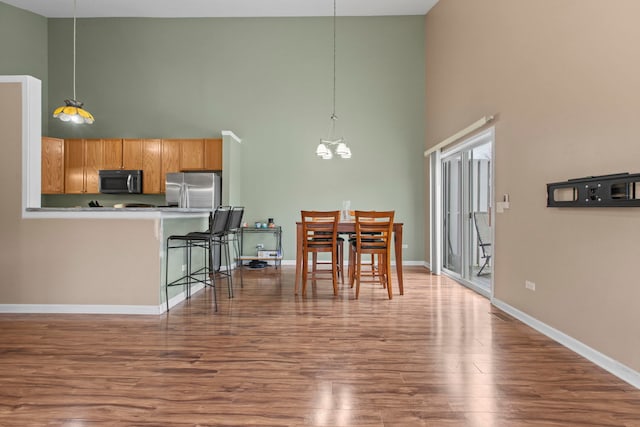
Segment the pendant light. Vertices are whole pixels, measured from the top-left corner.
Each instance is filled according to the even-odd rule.
[[[65,122],[82,123],[90,124],[94,122],[94,118],[91,113],[82,108],[84,104],[76,99],[76,16],[77,0],[74,0],[73,21],[73,99],[64,99],[65,105],[55,109],[52,116]]]
[[[345,138],[336,136],[336,122],[338,118],[335,111],[336,99],[336,0],[333,0],[333,109],[330,118],[330,128],[327,138],[321,138],[316,150],[316,154],[320,157],[325,160],[331,159],[336,155],[343,159],[347,159],[351,158],[351,151],[345,142]]]

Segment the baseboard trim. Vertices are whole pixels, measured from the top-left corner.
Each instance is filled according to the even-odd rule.
[[[159,315],[166,312],[166,305],[163,301],[160,305],[107,305],[85,304],[0,304],[0,313],[27,314],[101,314],[124,315]],[[169,308],[173,307],[186,299],[186,293],[183,291],[169,299]],[[202,284],[192,285],[192,295],[204,288]]]
[[[185,291],[179,293],[173,297],[169,299],[169,309],[180,303],[186,299],[187,295]],[[204,286],[202,283],[198,283],[191,286],[191,292],[192,296],[204,288]],[[167,307],[165,303],[161,303],[159,307],[159,314],[163,313],[167,311],[166,307]]]
[[[633,386],[640,389],[640,373],[602,353],[590,347],[570,336],[544,323],[498,299],[494,298],[492,304],[512,316],[541,333],[559,343]]]
[[[55,304],[0,304],[0,313],[29,314],[109,314],[132,315],[158,315],[165,311],[164,306],[150,305],[95,305]]]

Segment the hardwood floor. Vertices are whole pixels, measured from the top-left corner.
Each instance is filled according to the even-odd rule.
[[[281,275],[272,270],[245,271],[243,289],[236,276],[235,299],[228,300],[224,286],[219,288],[219,313],[213,312],[211,291],[202,292],[161,316],[0,314],[0,426],[357,426],[362,427],[465,426],[640,426],[640,391],[491,306],[487,300],[444,277],[431,276],[421,267],[405,268],[405,295],[389,300],[386,291],[373,285],[362,286],[359,300],[354,300],[354,290],[342,284],[337,298],[333,298],[331,282],[321,282],[308,289],[307,299],[293,296],[293,268],[285,267]]]

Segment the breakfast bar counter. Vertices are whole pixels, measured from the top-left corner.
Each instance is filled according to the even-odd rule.
[[[106,219],[143,219],[166,218],[179,218],[208,216],[210,209],[192,208],[162,207],[126,207],[122,208],[108,207],[46,207],[42,208],[27,208],[24,217],[27,218],[51,218],[62,219],[66,218],[73,219],[85,218]]]
[[[20,252],[25,262],[17,266],[22,276],[20,287],[8,288],[4,299],[0,304],[0,312],[162,314],[166,309],[164,286],[165,276],[166,238],[171,235],[207,230],[210,209],[159,208],[26,208],[14,231],[22,236],[23,245],[13,248],[13,253]],[[182,275],[183,257],[176,254],[170,258],[168,280]],[[170,306],[184,300],[183,287],[177,287],[170,290],[169,298]]]

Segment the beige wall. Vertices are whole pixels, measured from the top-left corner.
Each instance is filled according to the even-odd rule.
[[[496,114],[496,197],[509,192],[512,209],[496,216],[495,267],[495,297],[635,370],[640,372],[640,280],[637,272],[640,249],[640,208],[546,209],[546,183],[578,177],[621,172],[640,173],[640,137],[637,123],[640,112],[640,30],[640,3],[636,0],[482,0],[441,0],[426,17],[426,148],[431,146],[485,115]],[[524,289],[525,279],[536,282],[536,292]]]
[[[157,306],[160,302],[160,252],[161,242],[158,223],[153,220],[113,220],[21,219],[21,155],[22,151],[21,110],[21,85],[17,83],[0,83],[0,128],[2,156],[0,172],[0,234],[1,238],[0,251],[0,304],[87,304],[110,305],[144,305]]]

